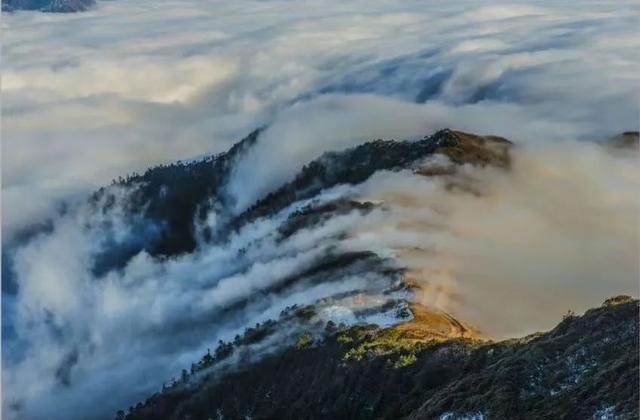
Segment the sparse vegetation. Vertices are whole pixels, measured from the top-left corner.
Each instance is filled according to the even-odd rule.
[[[633,301],[634,300],[631,296],[623,295],[619,295],[608,299],[604,301],[603,306],[612,306],[616,305],[625,304]]]

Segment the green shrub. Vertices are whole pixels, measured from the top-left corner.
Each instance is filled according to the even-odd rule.
[[[310,347],[313,343],[313,339],[310,333],[307,332],[300,336],[296,344],[296,348],[299,349],[304,349]]]
[[[409,354],[401,355],[395,363],[394,366],[396,369],[408,366],[416,362],[417,361],[417,357],[412,353]]]

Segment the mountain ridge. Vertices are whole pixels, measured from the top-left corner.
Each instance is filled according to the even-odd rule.
[[[169,300],[186,296],[195,303],[189,310],[139,327],[132,339],[151,330],[161,342],[189,338],[188,349],[193,356],[218,340],[217,347],[185,367],[178,379],[169,380],[183,364],[174,363],[155,378],[164,390],[117,416],[130,419],[261,418],[304,418],[318,412],[318,418],[370,418],[373,409],[382,418],[465,418],[480,413],[491,418],[525,418],[553,412],[566,419],[575,406],[562,408],[536,388],[532,398],[519,396],[531,389],[506,381],[507,392],[497,381],[505,378],[499,369],[484,377],[477,367],[498,368],[485,362],[478,349],[498,345],[501,363],[513,364],[510,376],[521,378],[529,359],[539,364],[562,363],[533,345],[534,358],[512,360],[511,355],[523,351],[538,336],[498,343],[490,343],[482,332],[444,307],[419,304],[425,298],[458,298],[442,288],[428,289],[428,279],[415,272],[395,252],[431,253],[430,248],[412,242],[379,246],[362,241],[353,246],[359,225],[394,223],[394,204],[403,212],[404,198],[386,200],[383,186],[381,196],[368,196],[367,187],[379,188],[381,177],[393,179],[389,187],[415,182],[473,199],[485,194],[469,176],[477,167],[491,167],[490,174],[509,175],[516,145],[507,139],[446,129],[414,141],[374,140],[344,150],[324,153],[300,169],[291,179],[262,196],[244,211],[238,211],[227,186],[239,162],[258,144],[263,129],[257,129],[225,152],[194,161],[162,165],[119,179],[95,192],[85,205],[60,217],[73,234],[95,244],[85,258],[94,283],[124,284],[125,288],[152,286],[141,293],[152,307],[156,298],[149,290],[164,289]],[[74,349],[58,362],[55,377],[62,387],[78,386],[82,374],[80,361],[87,365],[93,358],[92,349],[80,354]],[[501,404],[471,404],[482,396],[467,392],[476,386],[463,381],[465,371],[475,381],[493,386]],[[627,370],[637,369],[637,362],[615,352],[611,363],[622,362]],[[284,376],[290,364],[296,367],[301,382],[288,382]],[[421,212],[421,189],[412,198],[411,211]],[[123,399],[126,404],[158,389],[148,384],[148,391]],[[451,400],[441,393],[458,388],[463,398]],[[577,351],[568,340],[555,347],[558,351]],[[593,366],[591,374],[608,374],[610,367]],[[631,410],[616,399],[613,408],[624,414]],[[346,386],[341,389],[325,372],[333,372]],[[623,297],[610,308],[638,303]],[[585,335],[587,339],[616,341],[617,337]],[[633,349],[627,333],[619,348]],[[274,388],[278,383],[288,384],[283,395]],[[425,376],[442,375],[442,379],[424,382]],[[544,377],[549,386],[565,382]],[[210,394],[211,389],[227,398],[219,400]],[[438,229],[438,219],[423,226]],[[400,221],[410,230],[411,224],[400,216]],[[608,404],[606,391],[599,403]],[[61,228],[52,223],[50,234]],[[628,310],[622,324],[629,325]],[[419,396],[427,388],[430,398]],[[422,365],[428,373],[413,370]],[[237,392],[228,395],[226,385]],[[601,407],[586,406],[595,413]],[[596,345],[593,355],[602,356]],[[563,373],[576,376],[568,367]],[[253,390],[244,397],[240,390]],[[308,387],[308,394],[296,393]],[[553,331],[544,336],[551,341]]]
[[[580,316],[569,314],[552,330],[518,339],[495,342],[465,338],[411,342],[397,336],[398,326],[384,329],[375,326],[327,327],[327,332],[320,340],[290,347],[281,353],[244,366],[218,380],[195,387],[178,387],[153,396],[117,417],[132,420],[168,419],[245,418],[265,419],[274,418],[342,419],[375,418],[388,419],[541,418],[596,418],[607,412],[621,419],[638,418],[638,300],[619,295]],[[394,345],[385,344],[390,337]]]
[[[418,141],[374,140],[337,152],[328,152],[304,166],[292,180],[260,198],[246,210],[235,216],[229,209],[228,196],[224,188],[235,162],[258,141],[262,128],[252,132],[226,152],[190,163],[177,162],[148,169],[144,174],[136,174],[114,181],[114,186],[138,187],[128,200],[127,207],[132,213],[136,213],[158,226],[160,233],[151,243],[145,245],[145,251],[154,256],[172,256],[192,252],[196,245],[195,221],[203,222],[208,212],[215,209],[221,219],[227,219],[226,227],[216,233],[206,226],[201,233],[204,240],[215,241],[218,234],[223,241],[228,234],[253,220],[274,213],[292,203],[317,194],[322,190],[340,184],[356,184],[362,182],[379,170],[396,170],[408,167],[418,160],[437,153],[450,155],[456,164],[469,163],[479,165],[491,164],[503,167],[508,165],[507,149],[512,144],[508,140],[493,136],[484,137],[447,129],[441,130]],[[93,203],[114,201],[108,197],[111,192],[109,188],[101,188],[91,197]],[[128,254],[133,255],[143,248],[134,248]],[[129,260],[125,258],[118,266],[125,264]]]

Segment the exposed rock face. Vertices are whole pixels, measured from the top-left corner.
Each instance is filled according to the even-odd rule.
[[[88,10],[90,8],[94,6],[96,2],[95,0],[2,0],[2,11],[29,10],[37,10],[45,12],[70,13]]]
[[[402,335],[402,326],[386,329],[370,326],[358,326],[345,329],[328,328],[322,338],[296,346],[226,376],[221,380],[206,381],[197,387],[182,387],[153,396],[126,416],[129,420],[166,419],[250,418],[259,419],[356,419],[360,418],[409,419],[481,418],[514,419],[586,419],[607,412],[620,419],[638,418],[638,301],[619,296],[579,317],[568,316],[553,330],[521,339],[495,343],[466,339],[444,340],[420,340]]]

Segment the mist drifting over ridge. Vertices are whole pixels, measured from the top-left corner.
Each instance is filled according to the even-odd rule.
[[[13,331],[3,343],[3,414],[36,418],[107,416],[155,391],[222,339],[228,340],[255,323],[277,318],[286,307],[320,302],[318,319],[349,322],[396,321],[393,316],[373,317],[363,311],[409,297],[396,287],[404,269],[423,287],[418,299],[470,322],[486,335],[501,338],[548,328],[569,308],[580,311],[618,293],[637,294],[637,227],[639,174],[634,153],[620,154],[586,141],[637,128],[638,40],[633,4],[589,4],[577,11],[573,4],[507,4],[470,8],[468,4],[380,3],[334,4],[331,10],[309,2],[294,9],[289,2],[211,3],[180,1],[165,3],[119,0],[75,16],[46,16],[22,12],[3,18],[3,230],[17,286],[2,300]],[[342,183],[290,203],[272,214],[248,220],[216,241],[215,233],[301,172],[302,168],[324,154],[380,138],[417,140],[445,126],[514,140],[511,169],[462,165],[453,177],[422,177],[415,170],[422,165],[452,165],[430,155],[405,167],[379,171],[356,185]],[[196,243],[194,252],[159,257],[146,247],[163,227],[145,218],[132,218],[127,205],[137,186],[111,187],[96,205],[87,205],[87,195],[112,178],[162,162],[221,152],[257,127],[264,127],[255,144],[234,160],[219,190],[224,199],[193,220]],[[341,199],[373,206],[349,210],[281,238],[279,229],[292,214]],[[121,267],[96,273],[96,262],[108,249],[136,249]],[[11,243],[17,231],[49,219],[51,227],[24,243]],[[354,258],[336,269],[309,271],[345,254]],[[55,204],[64,199],[69,204],[57,215]],[[114,35],[115,24],[128,26]]]
[[[551,327],[568,305],[580,311],[600,301],[603,294],[636,293],[638,238],[628,227],[636,222],[640,179],[635,158],[600,145],[575,142],[512,150],[509,168],[456,165],[430,147],[426,138],[425,159],[417,159],[404,169],[374,171],[362,184],[341,183],[283,205],[266,202],[268,213],[249,210],[238,225],[226,216],[229,212],[214,205],[209,215],[194,218],[195,232],[213,231],[213,239],[199,238],[195,251],[170,257],[152,256],[149,246],[127,259],[125,265],[96,275],[95,264],[105,252],[130,246],[139,213],[131,213],[128,194],[135,194],[136,185],[109,187],[97,202],[71,210],[54,221],[52,229],[19,246],[11,257],[18,285],[12,322],[16,337],[5,349],[5,389],[12,389],[17,417],[51,418],[51,407],[56,404],[60,417],[106,416],[155,390],[203,354],[218,340],[230,340],[248,327],[274,319],[293,305],[314,307],[312,322],[395,324],[404,320],[398,315],[408,300],[468,320],[484,335],[498,339]],[[310,327],[283,322],[282,336],[267,348],[253,350],[254,357],[279,349]],[[300,225],[295,218],[336,202],[360,203]],[[343,154],[356,154],[359,148],[318,159],[338,174],[345,169],[335,165]],[[92,396],[109,395],[109,402],[99,407],[85,397],[88,389]],[[420,287],[416,294],[402,287],[403,277]],[[435,171],[443,176],[423,175]]]

